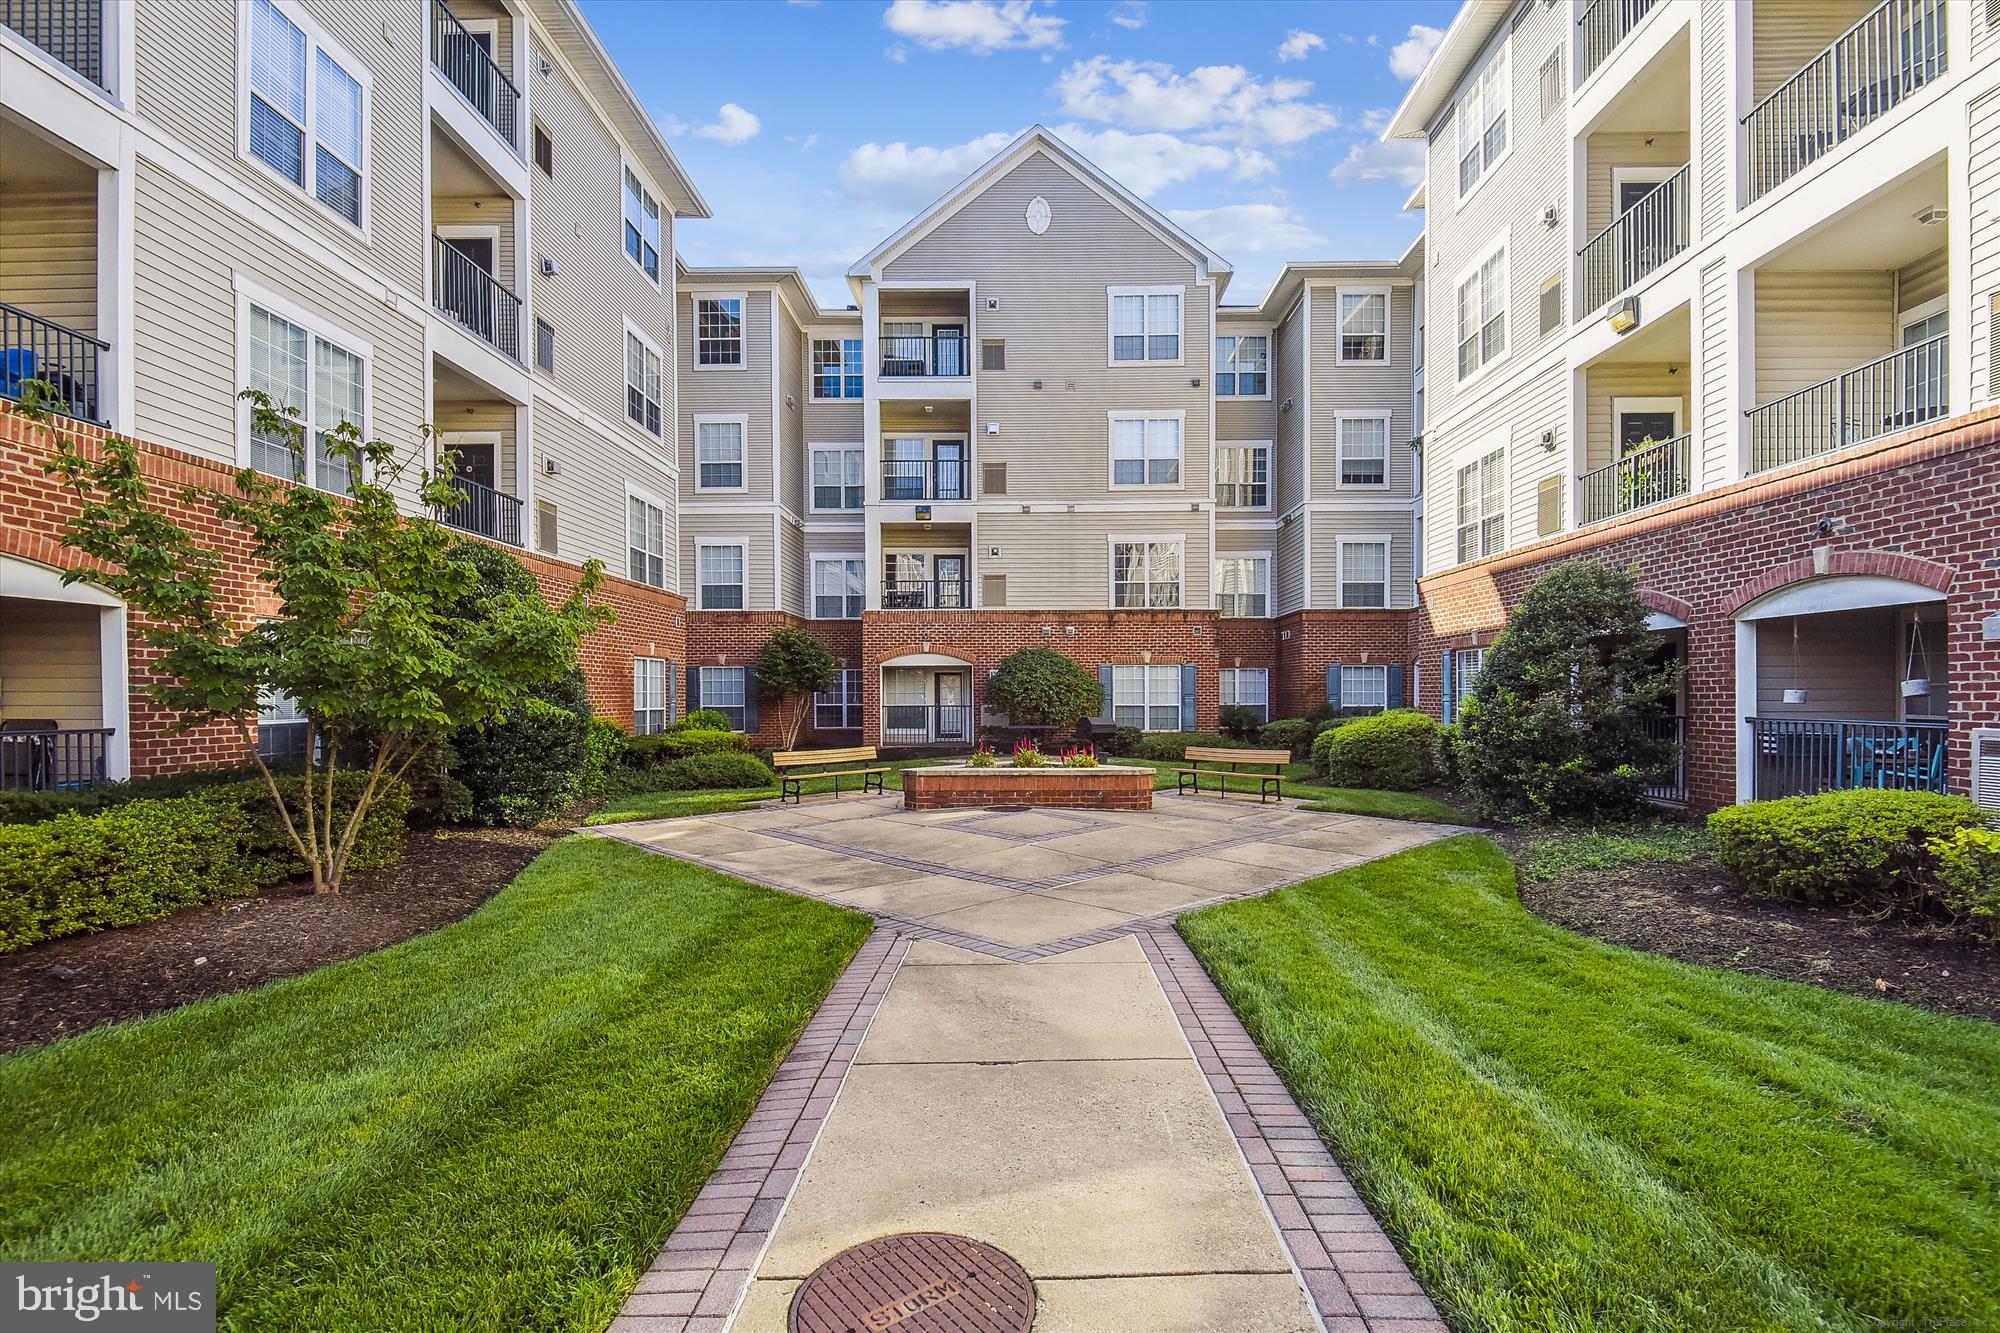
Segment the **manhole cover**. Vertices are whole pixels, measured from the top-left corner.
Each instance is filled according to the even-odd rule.
[[[846,1250],[826,1262],[801,1285],[791,1303],[788,1320],[789,1333],[872,1333],[893,1329],[898,1333],[1029,1333],[1035,1316],[1032,1280],[1015,1260],[993,1246],[964,1237],[938,1233],[912,1233],[876,1238]]]
[[[985,808],[987,812],[994,813],[1007,814],[1028,813],[1032,807],[1025,805],[992,805]]]

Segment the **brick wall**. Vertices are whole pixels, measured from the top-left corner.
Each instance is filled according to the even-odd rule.
[[[709,612],[689,612],[688,668],[691,672],[703,665],[753,667],[773,631],[786,624],[805,630],[823,643],[845,668],[856,669],[862,666],[862,626],[859,620],[825,621],[808,619],[779,611]],[[755,745],[781,749],[785,742],[784,724],[788,706],[775,698],[759,700],[758,725],[751,733]],[[815,730],[813,712],[809,707],[799,735],[799,745],[850,746],[864,744],[860,730]],[[687,701],[684,686],[681,707],[685,712]]]
[[[1298,611],[1277,621],[1277,671],[1274,681],[1273,717],[1298,717],[1326,704],[1326,669],[1332,665],[1403,665],[1407,669],[1413,660],[1411,645],[1416,612],[1405,610]]]

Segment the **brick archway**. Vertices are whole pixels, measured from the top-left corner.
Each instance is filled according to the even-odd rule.
[[[1691,624],[1695,615],[1690,604],[1679,598],[1652,588],[1642,586],[1637,591],[1638,598],[1649,610],[1672,617],[1684,624]]]
[[[1732,618],[1750,604],[1771,593],[1793,585],[1817,579],[1848,575],[1878,576],[1914,583],[1946,595],[1952,586],[1954,574],[1949,566],[1896,552],[1876,550],[1833,550],[1816,553],[1768,570],[1724,598],[1720,608],[1723,615]]]

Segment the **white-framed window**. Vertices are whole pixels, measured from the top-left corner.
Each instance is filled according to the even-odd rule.
[[[1218,696],[1219,706],[1244,708],[1253,711],[1261,722],[1269,722],[1268,668],[1220,668]]]
[[[858,555],[814,556],[811,562],[814,619],[860,618],[864,607],[864,558]]]
[[[1270,466],[1271,446],[1269,442],[1218,444],[1216,451],[1216,500],[1218,505],[1231,508],[1267,509],[1270,504]]]
[[[818,731],[841,730],[860,730],[863,725],[862,671],[854,668],[842,668],[834,690],[814,693],[814,729]]]
[[[1261,335],[1229,335],[1216,338],[1215,392],[1220,397],[1269,398],[1269,336]]]
[[[1341,710],[1375,709],[1379,711],[1388,708],[1388,667],[1384,665],[1341,666]]]
[[[269,396],[278,409],[292,409],[303,432],[295,439],[289,432],[260,432],[255,428],[249,404],[242,405],[240,461],[262,473],[341,494],[352,489],[352,460],[330,457],[327,446],[333,428],[351,421],[367,438],[371,346],[270,294],[239,287],[238,307],[242,383]]]
[[[257,748],[259,756],[268,760],[302,758],[306,756],[309,727],[308,718],[296,699],[282,691],[266,688],[259,693]]]
[[[625,336],[627,407],[628,421],[657,438],[662,435],[662,356],[655,346],[627,323]]]
[[[1181,483],[1182,439],[1182,417],[1179,413],[1161,416],[1115,412],[1110,415],[1111,457],[1111,487],[1116,488],[1156,487],[1178,487]]]
[[[1114,607],[1135,609],[1178,607],[1182,605],[1183,563],[1181,537],[1112,539],[1112,603]]]
[[[741,610],[746,606],[746,544],[740,543],[696,544],[697,571],[697,608],[703,610]],[[705,687],[703,693],[705,707],[707,695]]]
[[[1389,475],[1388,460],[1389,416],[1385,413],[1352,416],[1342,416],[1337,419],[1337,442],[1339,469],[1339,486],[1344,487],[1379,488],[1388,486]]]
[[[1380,363],[1388,360],[1389,316],[1389,291],[1385,288],[1352,289],[1342,288],[1337,293],[1339,328],[1338,363]]]
[[[628,488],[628,574],[633,581],[664,588],[666,582],[665,550],[666,546],[665,505],[657,499]]]
[[[1462,562],[1500,553],[1505,543],[1505,452],[1504,447],[1458,469],[1456,476],[1456,539],[1457,559]]]
[[[1481,647],[1454,650],[1450,654],[1450,671],[1442,688],[1442,720],[1448,725],[1455,721],[1459,703],[1471,695],[1481,672],[1486,649]]]
[[[1181,667],[1177,665],[1134,665],[1112,667],[1112,716],[1115,725],[1134,727],[1147,731],[1178,731],[1181,723]]]
[[[239,152],[357,229],[367,230],[368,131],[371,81],[368,69],[325,36],[300,7],[289,0],[252,0],[245,9],[247,28],[240,41],[239,114]]]
[[[1262,618],[1268,616],[1270,560],[1268,552],[1251,554],[1218,556],[1216,560],[1216,605],[1221,617]]]
[[[859,338],[812,338],[811,343],[811,397],[817,400],[858,399],[863,396],[863,341]]]
[[[1508,43],[1504,32],[1498,44],[1487,57],[1479,72],[1465,81],[1465,89],[1456,106],[1456,140],[1459,169],[1458,193],[1461,199],[1470,193],[1505,155],[1509,144],[1508,114],[1510,98]]]
[[[748,669],[741,666],[699,666],[699,707],[720,712],[729,719],[731,730],[740,732],[745,729],[747,714]]]
[[[1501,244],[1461,276],[1457,288],[1458,379],[1463,380],[1497,360],[1507,351],[1508,295],[1509,272],[1506,246]]]
[[[1112,287],[1108,290],[1110,333],[1109,359],[1111,364],[1177,364],[1181,363],[1182,289],[1175,287]]]
[[[635,735],[657,734],[665,730],[669,708],[667,693],[667,662],[664,658],[635,656],[633,660],[633,731]]]
[[[1386,536],[1343,537],[1339,540],[1337,557],[1340,606],[1344,608],[1384,608],[1388,606],[1388,591],[1390,539]]]
[[[696,296],[694,303],[696,343],[696,366],[741,368],[744,364],[744,297],[740,295]]]
[[[861,510],[864,503],[864,449],[858,445],[815,445],[809,445],[810,487],[809,507],[815,511]]]
[[[747,415],[696,415],[693,420],[696,470],[695,487],[696,492],[743,492],[747,490],[746,459]]]
[[[660,280],[661,208],[659,201],[628,165],[623,171],[623,248],[627,257],[657,286]]]

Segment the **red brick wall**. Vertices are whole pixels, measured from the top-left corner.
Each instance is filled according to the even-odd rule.
[[[1408,610],[1338,610],[1296,612],[1277,621],[1278,670],[1274,678],[1273,717],[1299,717],[1326,704],[1326,669],[1331,665],[1402,665],[1407,670],[1412,660],[1411,641],[1416,613]]]
[[[821,641],[845,668],[860,668],[862,628],[860,620],[820,621],[776,611],[714,612],[689,612],[688,670],[702,666],[753,666],[774,629],[788,624],[805,630]],[[769,748],[782,748],[785,743],[784,723],[790,705],[771,697],[759,700],[758,726],[751,735],[755,744]],[[799,745],[853,746],[863,743],[861,732],[853,730],[816,731],[810,706],[799,734]],[[686,692],[683,684],[682,711],[686,711]]]

